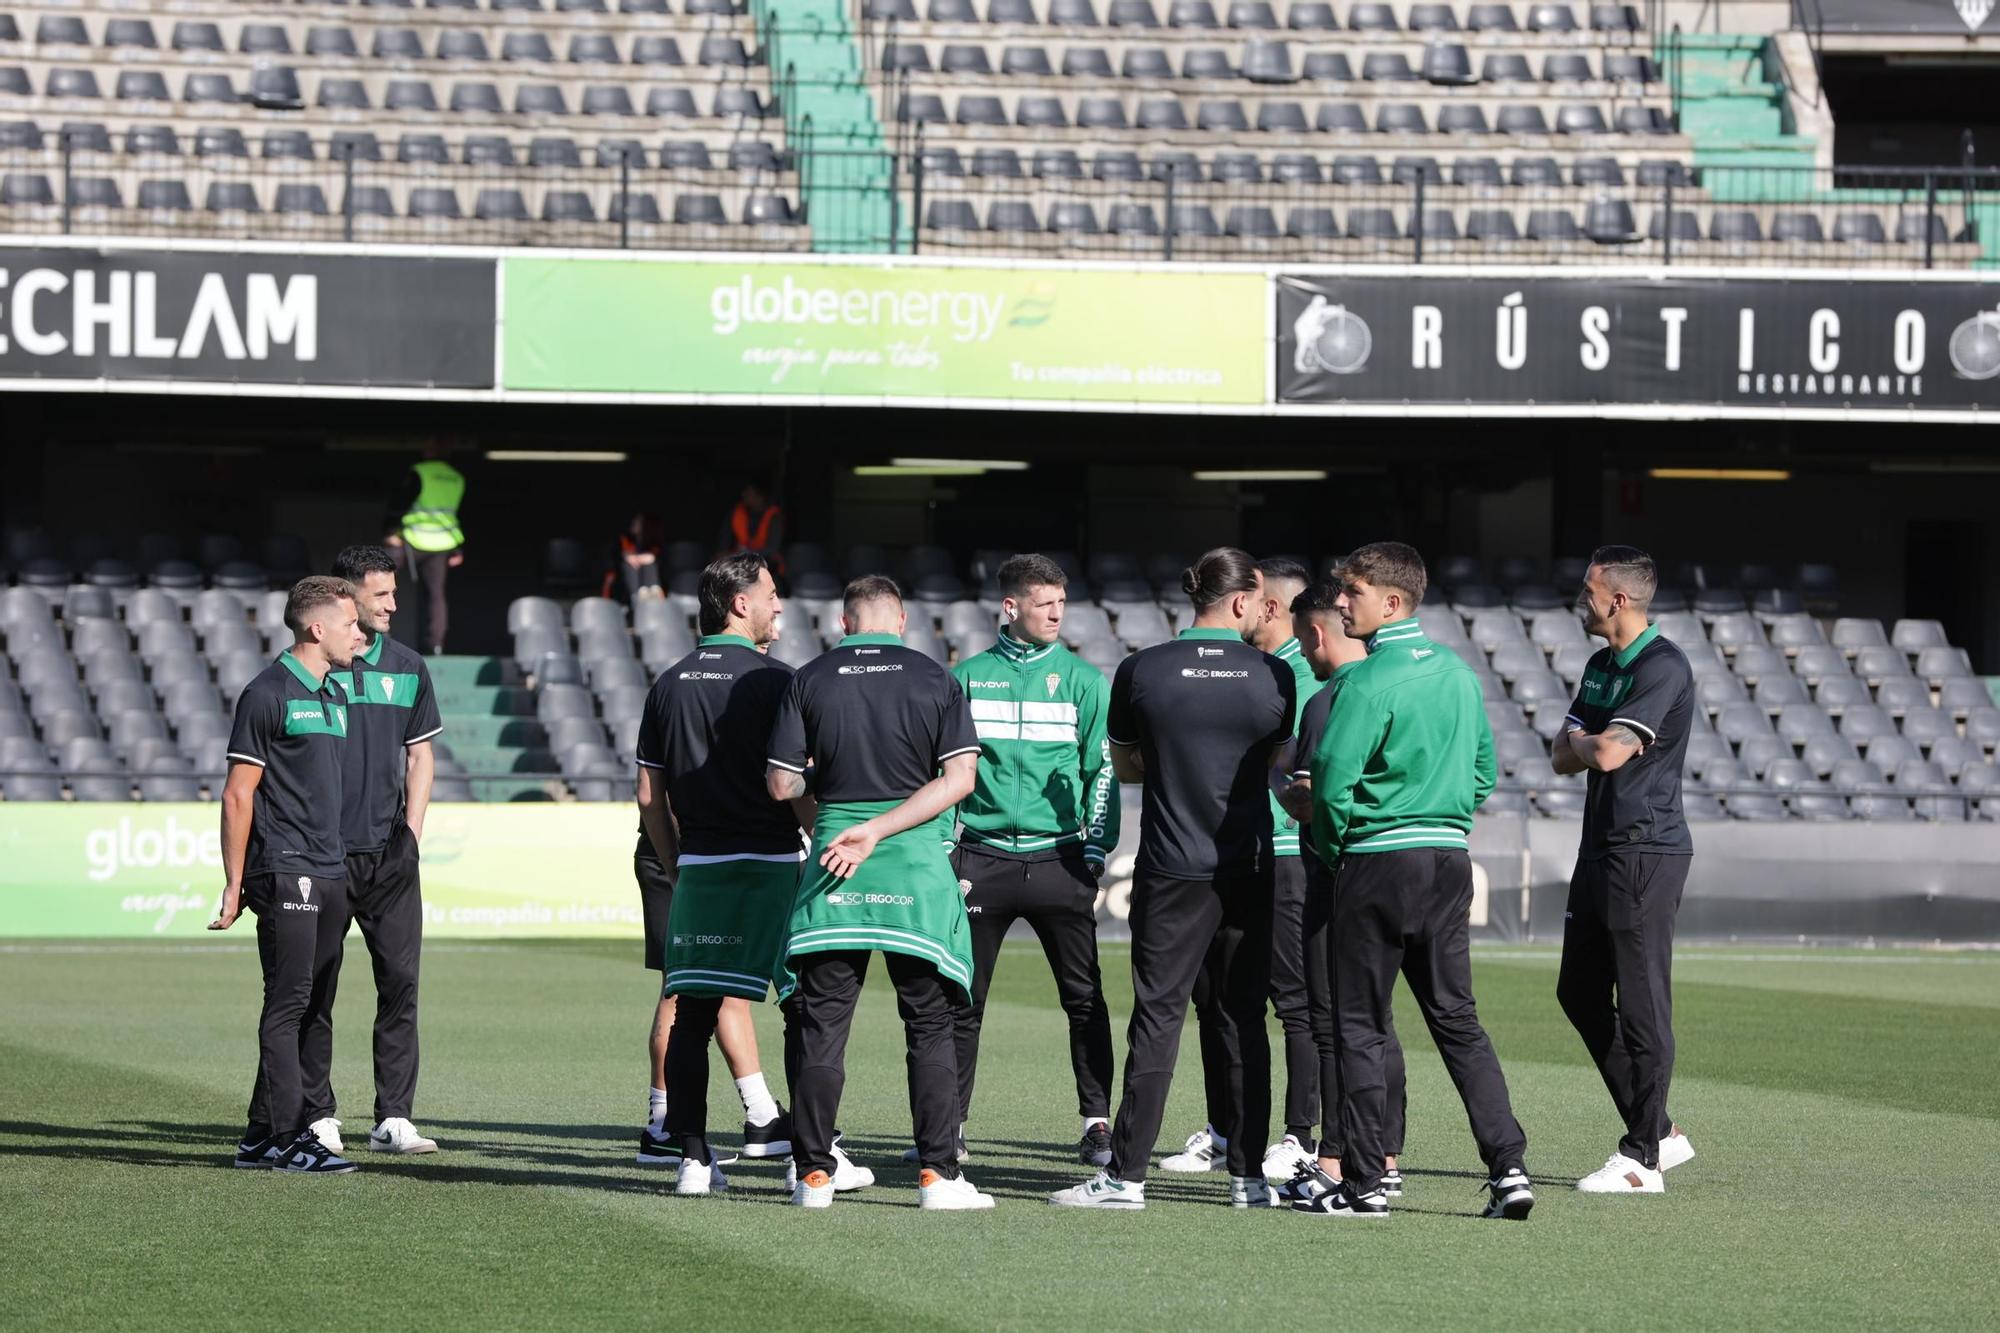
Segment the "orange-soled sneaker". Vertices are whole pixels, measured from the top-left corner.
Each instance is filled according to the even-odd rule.
[[[826,1171],[815,1170],[808,1173],[798,1181],[792,1192],[791,1203],[796,1206],[807,1208],[829,1208],[832,1204],[835,1193],[834,1181]]]
[[[996,1207],[993,1196],[980,1192],[963,1176],[948,1179],[934,1169],[926,1168],[919,1174],[919,1206],[921,1210],[948,1211],[987,1210]]]

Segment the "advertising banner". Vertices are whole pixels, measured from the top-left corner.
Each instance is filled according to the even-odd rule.
[[[488,388],[494,383],[494,260],[317,256],[195,251],[149,252],[52,247],[44,249],[0,249],[0,379],[119,379],[274,384]]]
[[[2000,21],[1994,20],[1995,0],[1817,0],[1818,19],[1824,31],[1881,34],[2000,35]]]
[[[1279,403],[1583,405],[1680,404],[1740,408],[1996,409],[2000,399],[2000,284],[1887,281],[1848,275],[1831,279],[1583,276],[1524,277],[1283,275],[1277,279],[1276,380]]]
[[[222,880],[218,807],[213,804],[0,804],[0,937],[180,937],[203,933],[219,902]],[[631,866],[637,821],[626,803],[539,805],[440,804],[430,807],[421,849],[426,934],[432,937],[520,938],[562,936],[641,937],[642,918]],[[252,937],[255,922],[245,919],[230,934]]]
[[[831,264],[509,258],[503,261],[504,387],[510,390],[784,399],[869,398],[1254,405],[1265,402],[1264,280],[1262,274]]]

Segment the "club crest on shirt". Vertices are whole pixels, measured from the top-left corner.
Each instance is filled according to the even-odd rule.
[[[1059,673],[1051,672],[1044,677],[1044,683],[1049,697],[1053,698],[1056,694],[1060,685],[1061,678]]]
[[[378,678],[385,701],[393,699],[395,681],[393,677],[385,675]]]
[[[309,901],[313,882],[311,878],[301,876],[298,881],[298,887],[302,901]]]

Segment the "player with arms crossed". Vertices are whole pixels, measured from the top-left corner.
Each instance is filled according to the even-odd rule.
[[[810,768],[817,805],[812,848],[798,886],[781,967],[781,994],[797,997],[794,1018],[799,1048],[794,1095],[795,1205],[828,1208],[835,1194],[834,1126],[845,1082],[844,1052],[872,950],[883,952],[905,1028],[910,1101],[919,1162],[919,1206],[926,1210],[988,1210],[994,1202],[960,1174],[956,1148],[959,1092],[954,1047],[954,1007],[963,1003],[972,981],[970,929],[948,852],[955,807],[975,786],[979,742],[963,690],[940,665],[900,641],[906,620],[899,587],[886,576],[866,576],[849,583],[844,595],[844,639],[795,673],[768,742],[767,790],[774,799],[793,802],[806,795]]]
[[[1671,1019],[1671,970],[1676,916],[1694,850],[1682,806],[1682,771],[1695,705],[1692,671],[1684,653],[1647,622],[1658,574],[1651,556],[1630,546],[1606,546],[1593,553],[1577,606],[1587,631],[1609,642],[1587,664],[1575,702],[1551,752],[1556,773],[1589,772],[1581,845],[1567,904],[1558,998],[1598,1067],[1626,1130],[1607,1164],[1579,1180],[1578,1190],[1595,1193],[1649,1194],[1664,1192],[1664,1172],[1693,1158],[1695,1151],[1666,1111],[1675,1050]]]

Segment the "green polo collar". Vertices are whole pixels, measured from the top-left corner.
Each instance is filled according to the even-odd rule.
[[[1302,646],[1297,638],[1293,637],[1287,640],[1275,649],[1271,655],[1281,660],[1289,660],[1298,656],[1302,653]]]
[[[1658,636],[1658,624],[1651,624],[1623,650],[1614,653],[1614,664],[1621,669],[1628,667],[1638,654]]]
[[[1206,627],[1194,626],[1183,630],[1176,637],[1180,640],[1215,640],[1244,642],[1240,632],[1222,627]]]
[[[844,647],[862,645],[890,645],[901,646],[903,642],[899,635],[885,633],[859,633],[847,635],[840,640],[838,647]]]
[[[1015,639],[1003,629],[996,635],[996,650],[1015,665],[1023,665],[1037,661],[1054,651],[1055,644],[1028,644]]]
[[[324,687],[324,677],[316,676],[295,657],[290,650],[284,650],[279,656],[279,660],[295,677],[303,685],[316,693]]]
[[[368,649],[361,653],[357,654],[357,659],[371,666],[378,665],[382,655],[386,634],[378,634],[373,636],[372,641]]]
[[[698,641],[697,647],[705,647],[727,645],[744,647],[755,651],[758,646],[745,636],[735,634],[724,633],[702,636]]]
[[[1388,644],[1424,638],[1417,616],[1410,616],[1400,620],[1383,624],[1367,641],[1367,651],[1372,654]]]

